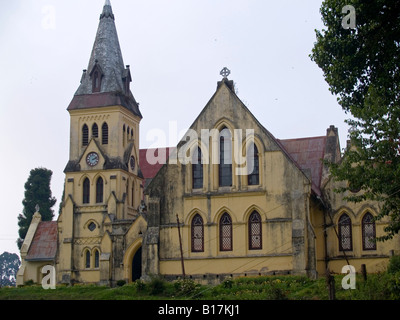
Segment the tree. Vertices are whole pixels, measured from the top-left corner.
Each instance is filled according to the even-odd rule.
[[[390,223],[385,229],[386,234],[377,240],[391,239],[400,229],[400,81],[400,2],[384,0],[325,0],[320,10],[325,28],[321,31],[316,30],[317,40],[310,56],[324,72],[324,76],[333,94],[338,96],[338,102],[346,113],[350,113],[352,117],[345,121],[351,126],[350,137],[352,148],[347,149],[340,164],[330,164],[332,176],[338,181],[348,181],[348,185],[335,191],[341,192],[358,190],[362,192],[350,194],[346,199],[355,202],[366,200],[374,200],[382,202],[382,209],[377,219],[389,216]],[[355,19],[355,28],[344,28],[347,18]],[[347,5],[353,5],[356,14],[352,17],[347,10],[342,9]]]
[[[56,204],[56,199],[52,195],[50,187],[50,183],[52,175],[52,171],[44,168],[37,168],[30,171],[30,175],[25,185],[25,197],[22,202],[23,206],[23,213],[18,216],[19,236],[17,243],[20,250],[32,220],[32,217],[36,210],[36,205],[39,205],[40,209],[40,213],[43,221],[52,221],[54,214],[52,207]]]
[[[4,252],[0,257],[0,287],[9,286],[15,286],[16,284],[16,276],[19,269],[21,263],[18,255],[17,254],[13,254],[6,252]]]

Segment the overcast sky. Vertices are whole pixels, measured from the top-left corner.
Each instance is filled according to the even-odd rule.
[[[170,122],[177,123],[179,131],[188,128],[215,92],[221,69],[226,66],[231,70],[230,79],[235,81],[239,97],[264,126],[277,138],[283,139],[325,135],[327,127],[334,125],[339,128],[341,147],[345,146],[348,127],[344,122],[347,117],[329,91],[321,70],[309,58],[315,39],[315,29],[323,29],[320,12],[321,0],[134,0],[111,0],[125,64],[130,65],[133,79],[131,89],[140,106],[143,117],[140,130],[140,148],[150,147],[155,143],[146,139],[146,134],[153,129],[162,129],[168,137],[167,145],[176,145],[176,138],[168,136]],[[19,253],[15,242],[18,236],[17,216],[23,210],[24,185],[32,168],[44,167],[53,171],[51,189],[58,201],[54,208],[56,216],[63,188],[64,170],[69,154],[69,115],[66,109],[79,85],[83,69],[87,68],[104,0],[13,0],[2,3],[0,14],[1,71],[0,84],[0,166],[1,170],[0,197],[0,254],[4,251]]]

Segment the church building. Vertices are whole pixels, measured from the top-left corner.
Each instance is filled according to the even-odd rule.
[[[43,276],[40,269],[47,264],[55,267],[57,283],[91,283],[114,286],[118,280],[130,282],[157,274],[171,280],[184,276],[206,283],[216,283],[228,277],[287,274],[308,276],[314,278],[324,275],[327,269],[339,274],[344,266],[350,264],[359,272],[364,264],[369,272],[384,271],[391,255],[400,253],[399,237],[383,243],[372,240],[384,233],[385,221],[374,221],[380,210],[379,203],[349,203],[344,200],[345,195],[333,192],[340,185],[331,178],[323,160],[341,162],[338,129],[331,125],[321,136],[284,140],[278,139],[258,121],[237,95],[228,69],[224,68],[214,93],[178,145],[154,150],[140,149],[139,142],[142,115],[130,87],[132,79],[130,68],[123,60],[110,1],[105,1],[88,67],[83,72],[79,86],[67,109],[70,115],[70,143],[69,160],[65,168],[65,191],[61,213],[55,222],[42,222],[39,211],[35,215],[21,250],[22,265],[16,283],[22,285],[29,280],[39,283]]]

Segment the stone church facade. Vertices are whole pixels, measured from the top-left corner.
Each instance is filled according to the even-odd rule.
[[[70,118],[70,155],[65,170],[65,192],[61,213],[55,222],[43,222],[37,212],[21,250],[22,265],[17,278],[19,286],[29,279],[40,283],[42,266],[55,265],[58,283],[93,283],[114,286],[119,279],[130,282],[157,274],[171,280],[185,275],[203,282],[217,282],[227,277],[285,274],[305,275],[313,278],[324,274],[327,269],[338,274],[346,264],[354,265],[358,272],[365,263],[369,272],[383,271],[391,255],[400,253],[399,237],[385,243],[376,243],[370,240],[383,234],[385,221],[375,222],[373,218],[379,214],[379,203],[352,204],[343,200],[344,196],[332,191],[337,187],[322,160],[341,161],[341,155],[337,129],[333,125],[322,136],[285,140],[277,139],[258,121],[237,95],[226,69],[216,91],[194,122],[187,134],[176,147],[154,150],[139,149],[141,110],[130,89],[131,75],[129,66],[124,65],[111,4],[107,0],[103,10],[88,67],[83,73],[80,85],[68,107]],[[161,160],[160,154],[167,154],[166,161]]]

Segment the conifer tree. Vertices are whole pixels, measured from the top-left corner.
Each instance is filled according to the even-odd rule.
[[[18,216],[19,236],[17,243],[20,250],[32,220],[32,216],[36,211],[35,207],[38,205],[40,209],[40,213],[42,217],[42,221],[52,221],[54,214],[52,207],[56,204],[56,199],[52,195],[50,187],[51,178],[53,173],[52,171],[45,168],[38,168],[31,170],[30,175],[25,185],[25,197],[22,202],[23,206],[23,213]]]

